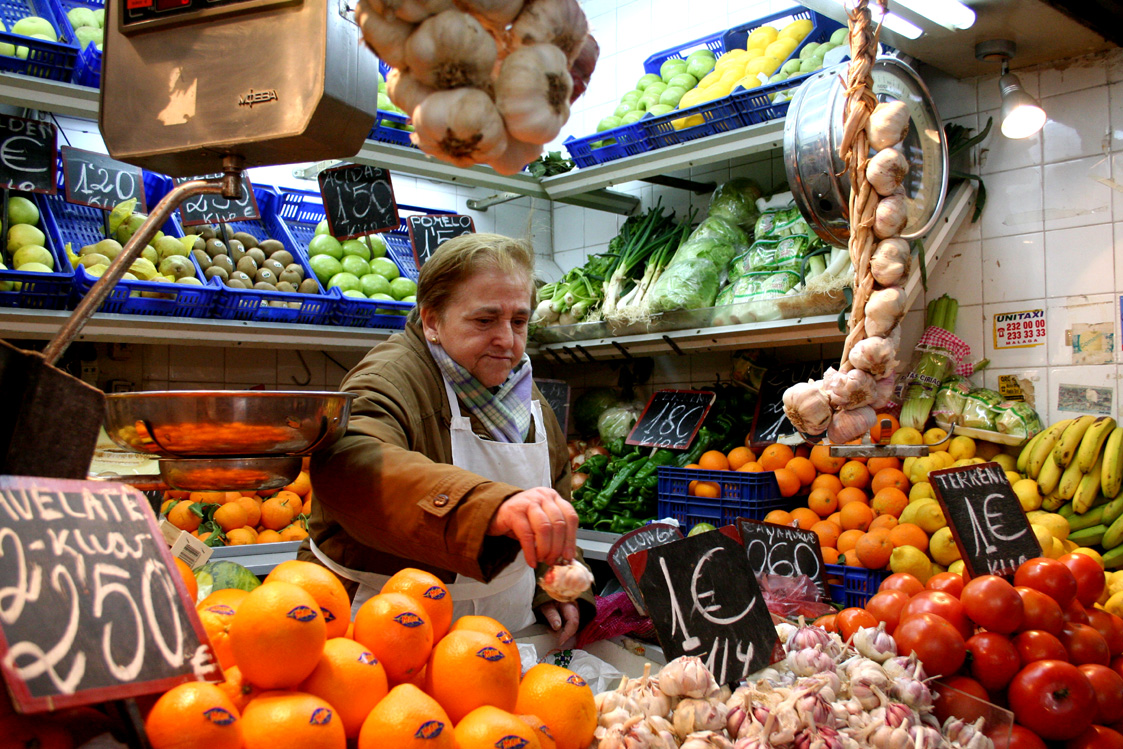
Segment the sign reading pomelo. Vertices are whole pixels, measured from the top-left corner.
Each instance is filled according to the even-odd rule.
[[[443,242],[461,235],[475,232],[473,219],[469,216],[454,214],[424,214],[407,216],[407,225],[410,239],[418,269],[422,266]]]

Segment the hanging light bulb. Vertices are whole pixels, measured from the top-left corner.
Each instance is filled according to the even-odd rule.
[[[1046,113],[1037,101],[1026,91],[1017,75],[1009,72],[1009,62],[1017,49],[1015,43],[1008,40],[988,40],[977,44],[975,52],[978,60],[1001,62],[1001,76],[999,82],[1001,96],[1000,129],[1005,137],[1013,139],[1023,139],[1034,135],[1041,130],[1047,118]]]

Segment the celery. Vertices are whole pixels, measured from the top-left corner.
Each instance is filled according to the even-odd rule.
[[[916,365],[906,378],[900,421],[901,426],[923,430],[928,419],[939,387],[954,369],[955,363],[951,356],[939,349],[919,350],[923,351]],[[958,301],[945,294],[927,304],[926,326],[939,328],[954,334],[958,311]]]

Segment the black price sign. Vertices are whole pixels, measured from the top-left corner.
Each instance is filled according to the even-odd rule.
[[[475,232],[473,217],[457,214],[427,214],[407,216],[408,229],[418,269],[422,266],[443,242],[461,235]]]
[[[332,235],[341,240],[397,229],[400,224],[389,171],[378,167],[366,165],[348,165],[323,171],[318,175],[326,215]]]
[[[111,209],[119,203],[135,198],[138,202],[137,211],[142,213],[146,212],[142,172],[140,168],[117,161],[104,154],[63,146],[61,150],[67,201],[74,204]]]
[[[0,667],[15,705],[22,712],[34,712],[164,691],[177,684],[202,678],[221,679],[221,672],[183,581],[174,569],[171,556],[144,494],[122,484],[0,475]]]
[[[715,393],[709,391],[663,390],[655,393],[649,401],[636,424],[626,440],[626,444],[660,448],[681,449],[688,448],[706,416],[716,397]]]
[[[52,123],[4,115],[0,119],[0,187],[56,195],[57,129]]]
[[[819,361],[777,366],[769,366],[766,370],[757,400],[757,411],[753,420],[752,444],[774,443],[782,437],[797,434],[797,430],[786,417],[783,407],[782,398],[787,388],[797,383],[820,379],[824,371],[830,364]]]
[[[535,379],[534,383],[554,413],[564,433],[568,434],[568,420],[570,389],[568,383],[559,380]]]
[[[628,563],[629,555],[683,538],[681,530],[671,524],[651,523],[623,535],[615,541],[609,551],[607,560],[611,568],[638,612],[642,614],[646,613],[643,606],[643,595]]]
[[[987,574],[1010,577],[1021,563],[1042,555],[1042,550],[1004,471],[998,463],[990,462],[981,464],[931,471],[929,478],[965,564],[966,571],[971,577]]]
[[[238,199],[230,199],[220,194],[212,193],[197,195],[185,199],[179,208],[183,226],[190,226],[251,220],[257,220],[261,218],[254,194],[252,185],[247,175],[243,174],[241,181],[241,191]],[[178,178],[174,180],[177,185],[190,180],[213,180],[225,176],[219,173],[190,178]]]
[[[737,518],[737,526],[751,568],[758,574],[769,574],[790,577],[805,575],[813,581],[828,600],[830,595],[824,575],[824,569],[818,537],[814,532],[796,528],[742,518]]]
[[[720,684],[731,684],[770,664],[777,633],[741,543],[720,532],[711,531],[643,550],[629,556],[628,561],[642,591],[645,607],[652,619],[667,660],[684,655],[699,656]]]

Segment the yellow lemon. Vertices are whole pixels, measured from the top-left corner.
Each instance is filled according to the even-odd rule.
[[[909,504],[902,512],[899,519],[899,523],[913,523],[919,526],[927,533],[931,534],[948,525],[938,502],[932,499],[923,499]]]
[[[898,445],[919,445],[923,443],[922,435],[917,429],[910,427],[902,427],[895,431],[890,439],[890,444]]]
[[[797,42],[797,43],[807,36],[813,29],[813,22],[809,19],[800,19],[791,22],[779,32],[779,38],[790,38]]]
[[[696,87],[685,93],[682,97],[677,108],[680,109],[685,109],[696,104],[701,102],[705,93],[704,89]]]
[[[924,432],[922,436],[924,444],[930,445],[934,445],[942,441],[947,438],[947,432],[943,428],[933,427]]]
[[[907,478],[911,474],[911,470],[913,465],[917,459],[917,457],[908,457],[904,459],[901,468],[902,471]]]
[[[1076,543],[1067,539],[1062,542],[1062,546],[1065,554],[1070,553],[1074,551],[1078,548],[1080,548]]]
[[[946,566],[960,559],[961,555],[953,537],[950,527],[945,526],[932,534],[929,545],[929,552],[933,560],[939,564]]]
[[[1063,542],[1053,537],[1050,550],[1044,556],[1054,559],[1058,559],[1066,553],[1065,547]]]
[[[1052,543],[1054,539],[1048,528],[1039,524],[1031,522],[1030,526],[1039,544],[1043,551],[1043,555],[1047,557],[1052,548]]]
[[[751,90],[761,86],[761,81],[759,78],[752,76],[745,76],[734,83],[734,88],[738,87],[745,90]]]
[[[743,49],[735,49],[727,52],[720,56],[715,62],[714,70],[720,70],[732,64],[745,61],[748,57],[748,51]]]
[[[928,472],[941,468],[938,463],[938,459],[931,456],[918,458],[913,464],[909,476],[909,480],[913,483],[917,483],[927,481]]]
[[[952,467],[954,460],[947,451],[940,450],[930,452],[930,456],[936,459],[939,463],[941,468]]]
[[[1020,479],[1012,483],[1012,489],[1017,496],[1023,510],[1028,513],[1032,511],[1039,510],[1042,504],[1042,499],[1037,482],[1033,479]]]
[[[1014,457],[1004,453],[999,453],[990,460],[999,464],[1004,471],[1016,471],[1016,460]]]
[[[729,77],[730,78],[723,77],[705,90],[705,98],[701,101],[709,101],[728,96],[739,80],[739,76]]]
[[[744,75],[754,77],[764,75],[766,79],[781,67],[782,60],[766,55],[749,61],[744,68]]]
[[[1076,553],[1084,554],[1091,557],[1099,563],[1102,569],[1103,565],[1103,558],[1099,551],[1091,547],[1078,547],[1072,551]],[[1105,586],[1110,582],[1105,572]]]
[[[694,90],[705,89],[720,80],[722,75],[716,68],[701,79]]]
[[[909,499],[910,503],[925,498],[935,498],[934,490],[931,484],[927,482],[920,482],[912,485],[909,492]]]
[[[893,573],[904,573],[911,574],[924,584],[932,575],[932,564],[927,555],[914,546],[904,545],[894,549],[891,555],[889,566]]]
[[[952,438],[946,449],[952,456],[956,460],[958,460],[975,457],[977,448],[974,440],[969,437],[960,435]]]
[[[961,558],[949,565],[947,571],[950,572],[961,575],[961,576],[965,574],[965,563]]]
[[[1051,535],[1061,541],[1063,541],[1067,539],[1071,530],[1068,520],[1063,516],[1056,513],[1043,512],[1030,519],[1031,524],[1037,524],[1047,529]],[[1043,544],[1043,550],[1048,551],[1047,547]]]
[[[1006,471],[1005,473],[1009,483],[1012,486],[1019,481],[1023,479],[1023,476],[1019,473],[1015,471]]]
[[[768,45],[764,49],[765,55],[774,57],[781,60],[786,60],[798,46],[799,41],[790,37],[780,37],[775,41]]]
[[[1123,590],[1112,595],[1104,605],[1105,610],[1117,616],[1123,616]]]
[[[756,29],[750,33],[746,41],[746,47],[750,49],[757,48],[762,49],[770,44],[778,38],[779,32],[775,27],[764,25]]]

